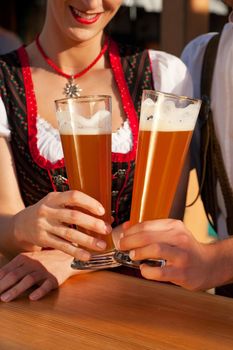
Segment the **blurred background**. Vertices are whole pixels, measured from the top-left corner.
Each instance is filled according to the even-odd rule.
[[[179,56],[187,43],[198,35],[208,32],[219,32],[227,21],[230,10],[221,0],[124,0],[124,4],[120,9],[118,13],[111,23],[109,29],[111,33],[117,40],[141,46],[145,48],[149,48],[160,49]],[[40,31],[44,20],[45,12],[46,0],[0,0],[0,26],[14,33],[26,44],[30,43]],[[191,207],[187,207],[185,215],[185,223],[200,241],[206,241],[214,239],[209,230],[203,209],[202,203],[200,199]],[[198,192],[197,178],[195,172],[191,172],[190,177],[190,181],[187,199],[187,204],[192,202]],[[0,29],[0,38],[2,33]]]
[[[187,42],[198,35],[210,31],[219,31],[226,22],[229,10],[225,4],[220,0],[124,0],[124,4],[110,25],[110,29],[113,36],[120,40],[146,47],[153,48],[158,48],[174,54],[179,55]],[[44,19],[45,12],[46,0],[0,0],[0,26],[10,30],[18,34],[22,41],[27,44],[31,41],[40,30]]]

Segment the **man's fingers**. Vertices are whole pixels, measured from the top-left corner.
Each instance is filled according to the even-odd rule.
[[[160,242],[169,244],[169,245],[186,244],[190,236],[186,235],[188,233],[182,234],[183,227],[183,223],[179,220],[168,219],[164,220],[158,220],[135,225],[136,231],[130,228],[123,237],[120,242],[120,246],[122,250],[129,250],[140,247],[155,243],[160,243]],[[131,230],[129,235],[128,232],[129,230]]]
[[[159,267],[150,267],[150,266],[146,264],[141,264],[140,267],[141,273],[143,277],[150,280],[154,280],[164,282],[170,282],[174,280],[175,272],[176,274],[176,270],[175,268],[171,266]]]
[[[125,234],[126,236],[136,234],[134,233],[149,231],[161,231],[161,232],[169,230],[176,220],[172,219],[163,219],[161,220],[155,220],[147,221],[140,223],[136,224],[131,227],[130,228],[128,223],[125,225],[124,223],[123,227],[125,230]]]
[[[179,259],[179,255],[180,257],[182,253],[179,248],[173,247],[172,247],[164,243],[156,243],[141,247],[143,248],[139,248],[130,251],[130,258],[133,260],[155,259],[162,259],[167,261],[167,266],[170,262],[171,263],[177,259]]]
[[[149,245],[150,244],[159,243],[163,242],[168,241],[168,237],[163,237],[163,234],[159,232],[147,231],[143,231],[145,232],[137,232],[137,233],[125,236],[120,240],[120,248],[123,250],[130,250],[138,248]]]

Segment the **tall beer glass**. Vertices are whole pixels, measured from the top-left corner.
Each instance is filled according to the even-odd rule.
[[[184,163],[200,108],[201,104],[200,100],[196,100],[185,97],[153,91],[145,90],[142,97],[141,114],[140,118],[139,135],[133,191],[132,202],[130,217],[130,225],[148,220],[168,218]],[[115,257],[120,262],[137,268],[141,262],[132,262],[127,253],[122,252],[118,252]],[[163,261],[146,261],[152,265],[160,266]]]
[[[111,118],[111,96],[86,96],[75,98],[64,99],[55,101],[56,111],[66,167],[70,189],[81,191],[99,201],[105,209],[105,215],[101,218],[105,221],[111,224],[111,131],[112,127]],[[84,229],[79,226],[79,230],[102,240],[106,240],[107,246],[105,252],[98,253],[94,252],[90,261],[85,262],[73,259],[72,267],[76,269],[100,269],[120,265],[113,259],[114,251],[114,245],[111,235],[101,235]],[[76,208],[84,212],[82,208]]]

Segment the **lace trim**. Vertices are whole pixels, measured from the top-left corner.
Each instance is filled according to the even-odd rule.
[[[57,159],[63,159],[63,152],[60,138],[59,131],[55,128],[48,122],[44,119],[38,115],[37,120],[37,132],[38,148],[42,156],[47,159],[53,163],[57,162]],[[132,148],[132,133],[129,124],[128,120],[126,120],[121,128],[120,128],[114,133],[112,133],[112,151],[116,153],[121,153],[125,154],[129,152]]]
[[[132,150],[133,144],[133,138],[132,131],[131,131],[128,119],[124,122],[124,123],[122,127],[117,130],[116,132],[112,133],[112,152],[115,153],[127,154],[128,153]]]
[[[37,118],[37,128],[38,136],[37,134],[38,143],[37,145],[41,155],[45,158],[52,162],[53,164],[57,162],[57,160],[65,158],[64,157],[60,136],[59,131],[56,129],[48,122],[44,119],[39,116]]]

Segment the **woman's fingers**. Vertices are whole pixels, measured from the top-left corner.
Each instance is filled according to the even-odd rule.
[[[55,192],[49,193],[46,197],[46,201],[48,204],[52,204],[56,203],[56,206],[80,207],[88,211],[93,214],[101,216],[105,214],[105,210],[103,207],[100,202],[99,202],[93,198],[87,195],[82,192],[76,191],[71,191],[59,192]]]
[[[61,249],[57,246],[65,248],[67,247],[69,250],[69,252],[62,249],[65,253],[70,254],[70,253],[76,251],[72,248],[78,248],[70,243],[73,243],[86,248],[90,250],[97,251],[101,251],[105,249],[106,247],[106,242],[103,240],[99,239],[87,234],[83,233],[78,230],[62,225],[58,226],[51,226],[48,232],[53,234],[50,240],[51,243],[55,249]],[[62,244],[66,242],[63,241],[68,241],[67,244]],[[73,254],[70,255],[74,256]]]
[[[92,232],[103,235],[111,233],[112,230],[111,225],[106,223],[102,220],[74,209],[74,207],[78,206],[91,211],[96,214],[101,215],[104,213],[103,207],[100,208],[100,203],[88,196],[78,191],[67,191],[67,193],[51,194],[47,195],[45,200],[38,210],[40,219],[38,220],[39,244],[44,247],[51,247],[55,249],[60,249],[64,252],[71,255],[80,260],[87,260],[90,258],[90,254],[81,249],[79,249],[70,243],[73,243],[94,251],[101,251],[106,248],[106,244],[104,240],[100,238],[95,238],[90,235],[81,232],[67,225],[76,225]]]
[[[25,292],[30,288],[39,283],[45,278],[44,273],[43,271],[34,271],[27,275],[11,288],[7,290],[4,294],[1,295],[1,301],[8,302],[13,300],[20,296],[21,294]],[[29,298],[32,300],[37,300],[41,298],[45,295],[50,291],[58,287],[58,283],[57,283],[55,278],[47,277],[47,278],[40,287],[30,294]]]
[[[23,265],[23,261],[24,260],[20,259],[20,255],[18,255],[5,265],[4,266],[0,268],[0,280],[6,276],[9,272],[15,269],[19,268]]]
[[[72,253],[72,256],[80,256],[81,252],[71,245],[69,242],[80,244],[94,250],[100,250],[105,249],[105,244],[102,240],[92,239],[82,234],[79,236],[75,230],[67,227],[66,225],[76,225],[99,234],[109,234],[112,230],[111,225],[104,222],[101,218],[95,216],[102,216],[105,211],[103,207],[99,202],[83,193],[78,191],[68,191],[66,192],[54,192],[50,193],[42,199],[36,204],[27,208],[16,215],[15,222],[15,237],[18,242],[33,245],[33,247],[49,247],[57,249],[62,245],[63,249],[62,251],[68,254]],[[66,245],[60,241],[57,241],[58,244],[53,244],[58,235],[64,240],[68,241]],[[61,223],[64,229],[56,229]],[[74,208],[81,208],[85,213],[78,210]],[[94,215],[88,215],[89,212]],[[54,225],[54,229],[50,228]],[[85,260],[88,259],[86,255]]]
[[[0,271],[1,275],[0,284],[1,288],[4,281],[4,290],[1,290],[0,300],[7,302],[12,300],[18,297],[32,287],[37,287],[30,295],[30,300],[38,300],[51,290],[56,288],[68,278],[73,275],[73,271],[70,265],[72,258],[70,255],[65,254],[59,250],[53,250],[44,250],[32,253],[22,253],[16,257],[10,262],[5,265]]]
[[[25,271],[21,271],[24,272],[25,277],[21,279],[18,283],[14,283],[14,285],[11,289],[7,288],[7,291],[1,295],[1,301],[8,302],[16,298],[26,291],[27,289],[31,288],[34,284],[38,283],[41,279],[42,278],[41,273],[35,272],[28,274],[25,273]]]
[[[50,244],[51,242],[51,247],[52,247],[56,250],[62,251],[63,252],[79,260],[87,261],[88,260],[91,258],[91,253],[81,248],[80,248],[73,244],[65,240],[53,235],[51,235],[51,237],[49,240]]]
[[[30,273],[33,269],[33,265],[25,265],[25,258],[24,254],[20,254],[14,258],[0,269],[0,293],[7,289],[11,286],[18,282],[24,276],[28,273]]]
[[[107,234],[111,233],[112,230],[111,225],[106,223],[102,220],[86,214],[74,209],[56,209],[50,208],[49,210],[48,208],[48,213],[51,219],[55,219],[60,221],[58,222],[63,222],[69,224],[77,225],[81,227],[85,227],[85,229],[93,231],[97,233],[103,234]]]
[[[9,270],[7,271],[6,269],[4,277],[0,279],[0,294],[14,285],[24,277],[26,273],[27,273],[25,268],[23,267],[17,267],[19,268]]]
[[[50,292],[52,290],[58,287],[58,283],[57,285],[56,282],[49,278],[45,280],[42,285],[30,294],[29,297],[30,300],[35,301],[40,299]]]

